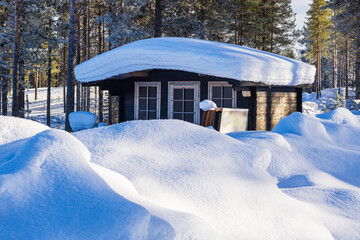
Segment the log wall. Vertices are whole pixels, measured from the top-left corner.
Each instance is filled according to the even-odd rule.
[[[263,89],[259,88],[257,92],[257,103],[256,110],[257,114],[256,119],[256,130],[262,130],[260,131],[268,130],[268,131],[272,130],[281,119],[282,118],[298,110],[297,99],[297,92],[295,88],[277,88],[273,88]]]

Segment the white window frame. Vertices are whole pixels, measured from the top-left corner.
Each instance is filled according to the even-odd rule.
[[[160,119],[161,109],[160,110],[161,102],[161,83],[159,82],[135,82],[135,86],[134,105],[134,118],[135,120],[139,120],[139,108],[138,110],[139,104],[139,87],[157,87],[157,104],[156,119]]]
[[[237,90],[236,92],[233,88],[233,85],[227,82],[208,82],[208,99],[211,100],[212,100],[212,91],[214,86],[228,86],[232,87],[232,108],[236,108],[237,106]],[[220,107],[219,105],[218,107]]]
[[[199,106],[200,98],[200,82],[198,81],[184,82],[173,81],[169,81],[168,84],[168,118],[172,120],[173,112],[173,97],[174,89],[177,88],[193,88],[195,96],[194,97],[194,111],[195,115],[194,122],[196,124],[200,124],[200,110]]]

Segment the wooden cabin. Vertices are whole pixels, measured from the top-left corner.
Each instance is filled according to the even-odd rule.
[[[307,87],[314,81],[315,69],[311,66],[295,60],[253,49],[227,44],[194,39],[178,38],[157,38],[143,40],[129,44],[107,52],[79,65],[75,70],[77,80],[88,86],[99,86],[101,90],[108,90],[111,96],[119,96],[119,122],[134,120],[161,119],[178,119],[199,124],[203,113],[199,106],[200,101],[207,99],[214,101],[220,108],[242,108],[249,109],[248,124],[248,130],[272,130],[281,118],[297,111],[302,111],[302,88]]]

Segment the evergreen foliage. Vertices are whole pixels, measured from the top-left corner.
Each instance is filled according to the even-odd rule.
[[[328,43],[330,34],[331,20],[331,9],[325,8],[326,4],[325,0],[314,0],[311,5],[309,10],[307,13],[308,15],[306,23],[308,34],[309,45],[308,46],[307,56],[312,62],[316,62],[317,67],[316,82],[316,87],[317,97],[321,96],[321,60],[322,56],[329,44]]]
[[[67,74],[65,69],[73,64],[77,64],[105,51],[140,39],[163,36],[185,37],[198,38],[225,42],[252,47],[293,57],[295,41],[300,34],[295,28],[295,15],[291,7],[291,0],[76,0],[78,10],[76,14],[73,32],[73,46],[68,53],[69,37],[70,4],[68,0],[20,0],[20,33],[18,70],[19,87],[32,86],[46,86],[46,78],[50,81],[49,86],[64,86]],[[357,97],[360,98],[360,2],[348,0],[313,0],[308,15],[307,26],[302,32],[301,42],[305,47],[302,60],[317,64],[319,72],[317,76],[319,91],[323,85],[327,87],[357,86]],[[14,32],[15,0],[0,0],[0,65],[2,114],[7,114],[7,94],[11,88],[13,79]],[[90,105],[90,92],[78,84],[76,90],[78,103],[77,110],[88,110]],[[103,115],[103,92],[98,90],[99,104],[99,113]],[[73,54],[75,58],[66,60],[69,54]],[[71,82],[71,87],[76,83]]]

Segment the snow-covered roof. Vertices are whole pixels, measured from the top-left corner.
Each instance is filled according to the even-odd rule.
[[[165,38],[155,38],[142,40],[127,44],[104,53],[82,63],[75,68],[75,75],[77,80],[81,82],[90,82],[102,80],[115,76],[132,72],[156,69],[179,70],[224,78],[262,83],[269,85],[294,85],[309,84],[313,83],[316,71],[315,67],[297,60],[255,49],[236,45],[196,39],[163,37]]]

